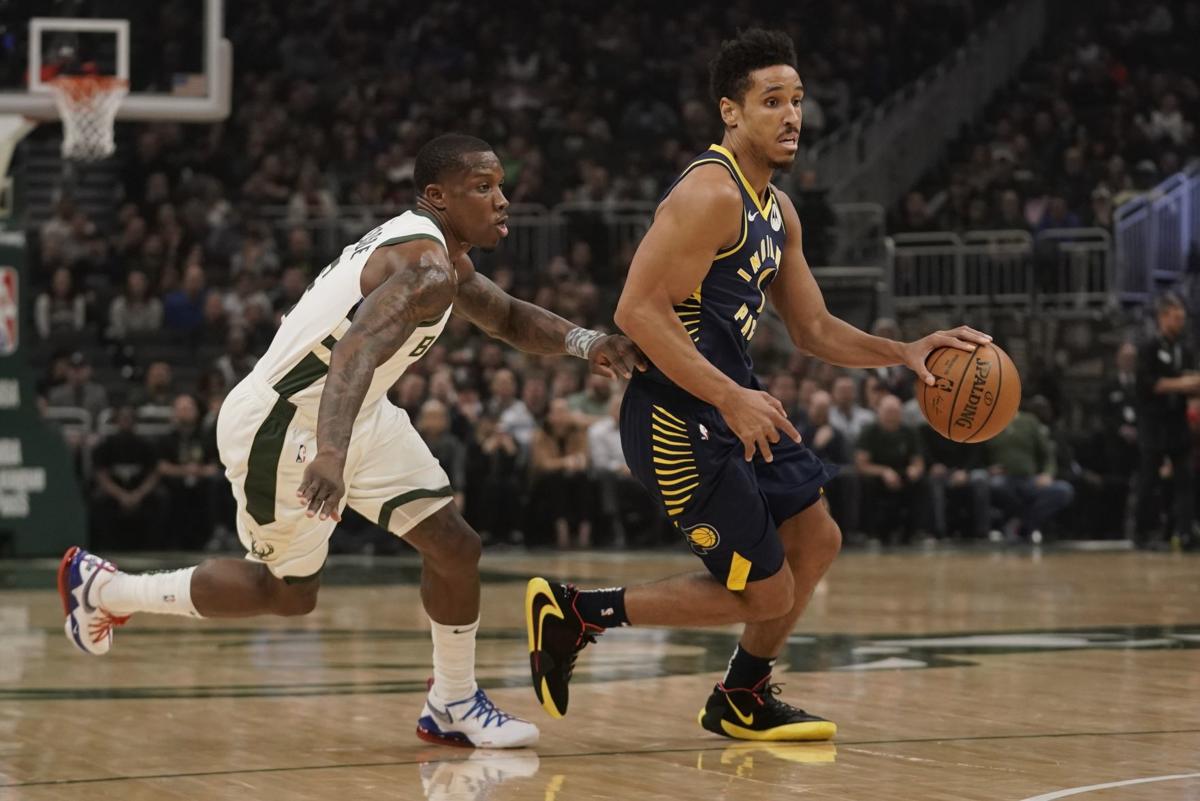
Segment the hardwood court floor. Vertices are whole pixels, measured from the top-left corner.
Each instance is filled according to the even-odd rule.
[[[733,743],[699,730],[694,718],[734,643],[733,631],[627,629],[609,634],[580,658],[568,718],[553,722],[539,710],[527,683],[527,660],[520,606],[525,579],[534,572],[597,586],[651,578],[697,566],[686,554],[485,554],[484,621],[478,652],[479,678],[502,706],[540,724],[543,739],[534,752],[474,752],[429,746],[413,737],[431,650],[409,560],[333,564],[316,613],[304,619],[215,622],[140,616],[119,632],[112,654],[98,659],[76,653],[63,636],[51,562],[0,565],[0,662],[0,800],[119,799],[454,799],[739,799],[803,798],[864,801],[1016,801],[1068,797],[1056,791],[1120,783],[1069,794],[1088,800],[1200,799],[1200,558],[1128,553],[845,553],[824,583],[783,658],[786,697],[840,723],[836,743],[784,746]]]

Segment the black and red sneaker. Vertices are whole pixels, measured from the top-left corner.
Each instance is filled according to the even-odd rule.
[[[716,685],[705,706],[699,713],[699,723],[704,729],[729,738],[762,741],[820,741],[832,739],[838,730],[835,723],[808,713],[779,700],[780,685],[771,683],[769,674],[750,689],[726,688],[721,682]]]
[[[527,585],[525,607],[533,687],[539,701],[548,714],[555,718],[561,718],[566,714],[569,697],[569,684],[578,653],[590,643],[594,643],[604,628],[584,622],[575,605],[579,592],[573,585],[547,582],[544,578],[533,578]]]

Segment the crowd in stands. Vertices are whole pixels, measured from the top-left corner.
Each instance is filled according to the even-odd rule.
[[[1018,229],[1035,234],[1047,228],[1095,227],[1112,229],[1114,209],[1135,193],[1148,189],[1181,169],[1200,148],[1200,83],[1195,66],[1194,44],[1200,37],[1200,3],[1162,0],[1130,0],[1125,2],[1051,3],[1048,29],[1063,34],[1050,36],[1007,89],[991,103],[982,121],[972,127],[949,149],[946,161],[900,202],[890,226],[893,231],[910,232]]]
[[[253,368],[282,316],[334,253],[379,220],[346,216],[362,206],[398,210],[412,203],[412,159],[419,144],[442,130],[467,130],[492,140],[505,162],[513,202],[653,200],[679,168],[716,134],[703,65],[722,36],[752,19],[750,4],[693,3],[683,12],[654,4],[617,3],[581,29],[571,7],[509,7],[501,17],[473,4],[436,3],[403,18],[392,4],[318,3],[298,7],[260,0],[230,5],[228,27],[238,53],[234,114],[225,124],[204,127],[161,124],[120,127],[123,194],[110,229],[64,198],[32,238],[40,395],[50,417],[64,423],[89,494],[94,538],[105,548],[227,547],[232,534],[232,502],[215,453],[214,423],[226,392]],[[765,320],[755,340],[756,364],[820,458],[840,468],[829,498],[848,537],[907,543],[927,537],[976,539],[1119,534],[1130,477],[1119,442],[1064,434],[1051,402],[1034,398],[1008,433],[985,447],[956,447],[921,424],[906,370],[842,372],[795,354],[778,327]],[[589,375],[577,360],[531,358],[512,352],[454,316],[438,344],[391,390],[450,474],[466,518],[491,542],[536,545],[652,545],[678,539],[623,465],[615,419],[622,387]],[[1124,45],[1157,35],[1162,70],[1120,68],[1135,53],[1080,37],[1078,49],[1050,63],[1039,103],[1015,95],[967,164],[957,165],[941,208],[919,224],[956,227],[960,211],[984,220],[966,187],[1011,212],[1028,221],[1031,201],[1051,186],[1072,186],[1071,202],[1090,194],[1091,183],[1062,181],[1053,168],[1094,170],[1157,140],[1148,130],[1195,137],[1164,100],[1170,89],[1190,120],[1196,94],[1171,69],[1175,43],[1196,27],[1195,5],[1137,17],[1155,3],[1107,4],[1100,37],[1129,22]],[[838,4],[804,3],[784,11],[780,22],[794,35],[806,82],[805,129],[810,137],[841,124],[939,59],[993,6],[971,2],[857,0]],[[608,331],[628,252],[612,250],[603,233],[584,225],[549,264],[521,265],[501,251],[488,261],[489,274],[502,288],[586,326]],[[1089,82],[1148,114],[1144,123],[1093,114],[1085,94],[1051,94],[1077,81],[1080,63]],[[335,217],[348,235],[325,242],[313,222]],[[880,320],[879,333],[917,335]],[[83,409],[85,425],[53,411]],[[343,528],[367,529],[366,521],[350,519]]]

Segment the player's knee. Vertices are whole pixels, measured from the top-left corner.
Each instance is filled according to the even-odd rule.
[[[435,534],[424,541],[420,550],[426,562],[436,565],[458,566],[478,564],[481,556],[482,546],[479,535],[456,514],[446,516],[443,525],[439,526]]]
[[[795,586],[791,571],[781,568],[776,574],[764,580],[752,583],[744,592],[744,599],[746,603],[747,622],[758,622],[776,619],[788,614],[794,605]]]
[[[794,572],[810,572],[816,565],[822,574],[840,553],[843,540],[840,528],[830,515],[826,514],[813,525],[807,528],[798,536],[791,538],[786,545],[788,563]]]
[[[320,585],[316,579],[292,584],[274,576],[264,569],[266,590],[270,598],[271,611],[278,616],[301,616],[309,614],[315,609]]]

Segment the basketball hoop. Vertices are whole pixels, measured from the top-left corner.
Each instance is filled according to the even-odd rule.
[[[62,157],[78,161],[96,161],[109,157],[115,152],[114,129],[117,110],[128,92],[128,81],[116,77],[91,75],[62,75],[49,82],[63,125]]]

